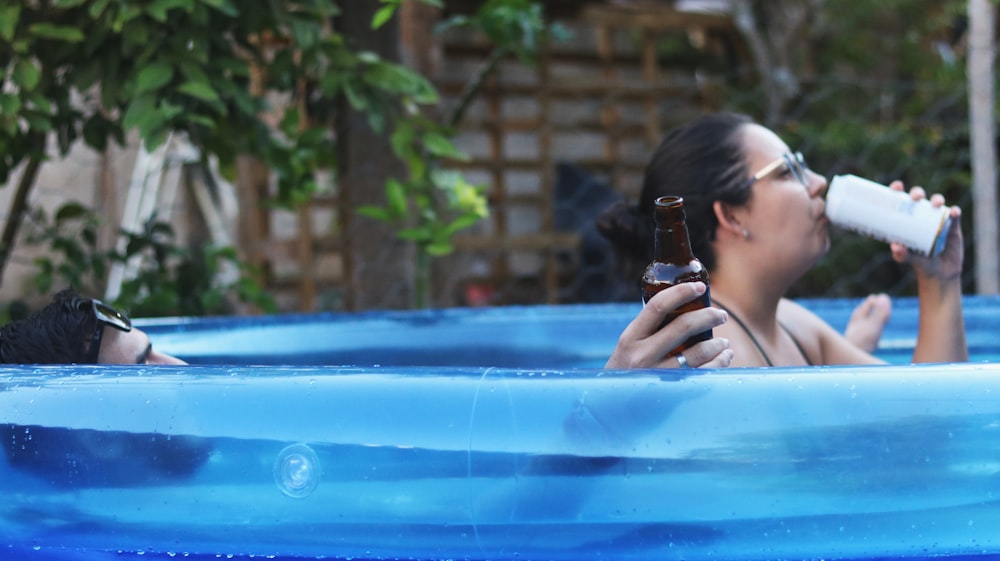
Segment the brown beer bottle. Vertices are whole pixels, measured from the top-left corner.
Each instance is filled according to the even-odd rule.
[[[700,281],[706,283],[706,292],[699,298],[685,304],[667,316],[661,328],[682,313],[708,307],[712,304],[708,288],[709,276],[706,267],[692,254],[682,198],[677,196],[663,196],[655,201],[654,216],[655,222],[654,255],[652,261],[645,270],[642,281],[643,299],[644,304],[658,292],[679,283]],[[675,355],[695,344],[713,338],[710,329],[691,337],[669,353],[669,357]]]

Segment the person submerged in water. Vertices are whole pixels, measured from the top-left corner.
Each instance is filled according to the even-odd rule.
[[[126,486],[163,483],[190,476],[207,460],[212,448],[206,439],[192,436],[132,433],[4,423],[0,425],[0,443],[11,466],[44,478],[54,485],[73,487],[100,486]],[[155,350],[147,334],[133,326],[127,315],[98,300],[87,298],[72,290],[65,290],[55,295],[49,305],[24,319],[11,322],[0,328],[0,362],[7,364],[121,364],[185,365],[183,360]]]

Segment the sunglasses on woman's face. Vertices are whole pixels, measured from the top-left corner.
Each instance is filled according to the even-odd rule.
[[[112,327],[123,332],[129,332],[132,328],[132,324],[130,318],[122,312],[98,300],[91,300],[92,309],[96,322],[95,330],[92,337],[92,342],[89,351],[88,363],[93,364],[97,364],[105,326]]]

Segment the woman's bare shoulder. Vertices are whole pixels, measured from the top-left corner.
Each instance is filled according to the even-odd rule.
[[[813,312],[795,301],[787,298],[783,298],[779,301],[777,317],[779,321],[790,328],[792,326],[804,328],[809,327],[818,328],[824,326],[832,328],[821,318]]]

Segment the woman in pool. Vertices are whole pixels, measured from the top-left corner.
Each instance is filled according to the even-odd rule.
[[[878,363],[878,359],[844,337],[817,316],[783,296],[826,252],[829,246],[825,208],[826,179],[812,171],[774,132],[738,114],[721,113],[704,116],[668,133],[647,167],[638,208],[614,207],[602,216],[598,227],[624,255],[645,247],[652,233],[640,223],[651,215],[654,201],[665,189],[684,198],[692,249],[710,271],[712,304],[728,313],[729,321],[715,330],[716,337],[728,339],[735,354],[731,365],[746,367]],[[950,231],[945,250],[933,259],[911,254],[901,244],[890,244],[894,260],[911,263],[917,275],[920,318],[913,362],[951,362],[968,360],[961,301],[962,235],[957,223]],[[926,197],[923,189],[916,187],[909,192],[914,199]],[[949,213],[957,222],[961,210],[952,206]],[[935,194],[931,204],[944,205],[944,198]],[[902,191],[902,182],[895,181],[891,187]]]

